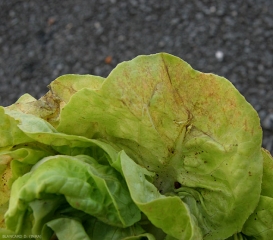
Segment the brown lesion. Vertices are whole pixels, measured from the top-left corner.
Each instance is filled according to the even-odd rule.
[[[61,89],[61,93],[63,93],[67,91],[68,91],[70,96],[74,95],[74,94],[78,91],[74,89],[72,85],[68,84],[64,84],[64,81],[61,81],[57,79],[51,83],[51,85],[46,86],[48,87],[50,92],[56,96],[54,97],[56,97],[60,100],[66,102],[67,100],[63,98],[57,93],[56,92],[56,87],[58,87],[58,89]]]
[[[174,183],[174,188],[177,189],[178,189],[182,186],[181,183],[180,183],[176,181]]]
[[[35,116],[43,119],[51,123],[52,123],[56,122],[58,118],[60,113],[60,109],[62,104],[62,100],[55,94],[49,86],[49,90],[44,96],[37,100],[33,98],[35,100],[24,102],[18,102],[8,107],[6,109],[19,111],[26,114],[31,114]]]
[[[2,194],[6,193],[6,194],[10,192],[9,181],[11,179],[12,175],[11,166],[10,168],[10,163],[9,161],[6,165],[6,167],[3,173],[2,174],[1,179],[1,183],[0,187],[1,191]]]
[[[62,102],[60,98],[50,89],[45,95],[36,102],[37,108],[39,108],[40,117],[44,119],[49,122],[55,122],[59,116],[60,112],[61,102]]]

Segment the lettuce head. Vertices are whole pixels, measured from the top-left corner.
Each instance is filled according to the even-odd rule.
[[[270,154],[261,149],[262,131],[257,113],[253,108],[228,80],[213,74],[201,73],[179,58],[165,53],[146,56],[139,56],[132,60],[120,64],[105,78],[89,75],[65,75],[58,78],[50,84],[48,94],[37,100],[25,93],[17,102],[10,106],[0,108],[0,171],[1,176],[0,219],[1,234],[20,234],[41,236],[45,239],[124,239],[173,240],[178,239],[193,240],[202,239],[209,240],[235,238],[268,239],[272,236],[272,197],[271,192],[273,178]],[[259,223],[255,222],[253,215],[258,214]],[[265,223],[264,216],[271,221]]]

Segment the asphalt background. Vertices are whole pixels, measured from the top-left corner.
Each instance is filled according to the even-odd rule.
[[[100,75],[106,77],[113,68],[120,62],[131,59],[141,54],[150,54],[164,51],[178,56],[186,61],[199,71],[216,73],[229,79],[253,106],[258,111],[264,132],[263,146],[273,152],[273,0],[234,0],[226,1],[190,0],[172,0],[168,1],[154,0],[67,0],[62,1],[46,0],[0,0],[0,105],[6,106],[13,103],[23,94],[27,92],[38,98],[47,92],[47,85],[58,76],[69,73]]]

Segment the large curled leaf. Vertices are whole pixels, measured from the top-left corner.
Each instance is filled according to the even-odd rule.
[[[186,63],[179,58],[166,54],[157,54],[148,56],[140,56],[131,61],[119,64],[102,84],[101,88],[96,90],[84,88],[74,94],[60,112],[59,121],[56,125],[57,130],[64,133],[84,136],[90,138],[103,138],[117,149],[124,149],[129,156],[142,166],[156,173],[158,177],[154,181],[155,186],[163,193],[173,191],[173,186],[176,181],[183,186],[183,190],[194,197],[186,201],[196,201],[194,209],[205,239],[225,238],[241,230],[242,226],[257,204],[261,190],[262,158],[260,151],[261,141],[261,129],[258,116],[254,109],[250,106],[230,82],[223,78],[212,74],[204,74],[194,70]],[[75,128],[75,122],[81,123]],[[244,201],[247,195],[248,202]]]
[[[132,198],[139,208],[150,220],[155,226],[161,229],[170,236],[171,236],[175,239],[202,239],[202,235],[199,228],[195,217],[191,213],[186,204],[181,201],[179,197],[175,196],[167,196],[161,195],[153,184],[146,179],[146,177],[153,177],[154,174],[139,166],[123,152],[121,152],[119,159],[113,164],[124,176]]]
[[[26,114],[21,112],[6,109],[5,111],[6,115],[10,117],[14,121],[18,122],[17,128],[24,133],[26,137],[32,141],[37,142],[56,150],[59,153],[69,155],[73,155],[86,154],[94,157],[95,156],[101,158],[108,156],[110,162],[117,158],[117,152],[110,145],[100,141],[93,139],[89,139],[85,137],[73,135],[69,135],[59,132],[53,127],[49,123],[42,119],[34,116],[30,114]],[[101,161],[109,162],[105,159]]]
[[[119,184],[123,181],[129,189],[131,199],[148,218],[148,224],[136,225],[138,230],[132,234],[126,232],[132,230],[130,226],[121,229],[119,224],[115,225],[96,215],[98,225],[110,229],[103,235],[94,235],[99,239],[116,232],[116,238],[133,239],[164,239],[168,240],[181,239],[203,239],[207,240],[224,239],[233,236],[244,237],[241,231],[246,220],[250,219],[260,199],[262,175],[262,155],[260,150],[262,134],[257,114],[228,80],[212,74],[205,74],[194,70],[182,60],[168,54],[163,53],[147,56],[140,56],[130,61],[119,64],[106,79],[93,76],[65,75],[51,83],[49,92],[37,101],[29,95],[24,95],[14,104],[7,108],[0,108],[0,154],[2,158],[0,165],[2,179],[1,186],[1,211],[6,212],[9,193],[5,183],[16,179],[12,187],[12,196],[7,214],[7,224],[9,228],[18,231],[23,228],[30,232],[32,228],[37,232],[42,231],[45,236],[51,236],[54,231],[61,238],[66,238],[70,229],[60,230],[62,220],[71,226],[71,236],[90,237],[94,232],[83,223],[82,209],[73,208],[69,205],[73,214],[61,216],[55,213],[64,213],[64,209],[55,209],[63,199],[36,199],[36,195],[50,197],[52,193],[38,191],[44,182],[39,175],[47,175],[45,168],[53,160],[40,162],[41,155],[29,163],[17,160],[10,160],[12,156],[19,156],[32,147],[24,146],[46,145],[45,154],[62,154],[64,159],[76,159],[84,173],[77,181],[89,181],[84,177],[91,176],[85,161],[76,155],[87,155],[83,158],[96,159],[97,164],[111,168],[110,165],[123,174],[124,179],[119,179]],[[64,160],[56,161],[57,170],[52,165],[50,170],[55,172],[52,176],[67,176],[67,168],[63,167]],[[48,214],[41,215],[32,212],[43,207],[44,201],[51,204]],[[39,161],[30,173],[26,173],[26,168]],[[55,188],[58,181],[51,180],[49,189]],[[262,189],[262,193],[270,191],[269,185]],[[17,220],[17,226],[12,224]],[[37,151],[33,148],[29,152]]]
[[[94,159],[85,155],[74,157],[59,155],[45,158],[33,167],[32,171],[17,179],[13,184],[10,202],[10,206],[5,216],[5,219],[7,227],[17,233],[22,233],[29,230],[24,224],[30,220],[28,217],[33,211],[37,216],[34,215],[34,221],[30,221],[29,224],[34,223],[34,225],[30,227],[31,231],[37,234],[41,231],[45,222],[39,226],[37,218],[40,218],[38,214],[44,214],[40,211],[34,211],[31,205],[36,200],[41,199],[58,201],[58,195],[63,195],[68,203],[75,209],[77,209],[97,218],[103,222],[110,225],[120,227],[126,227],[132,225],[140,219],[140,213],[132,201],[128,192],[126,185],[119,174],[112,168],[108,166],[98,164]],[[49,218],[46,213],[44,218]]]

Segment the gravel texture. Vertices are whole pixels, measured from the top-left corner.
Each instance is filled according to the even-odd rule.
[[[113,68],[120,62],[131,59],[138,55],[165,51],[180,57],[191,64],[193,68],[205,72],[212,72],[225,77],[231,81],[259,113],[264,131],[264,146],[272,152],[273,148],[273,37],[273,0],[238,0],[224,1],[194,0],[190,1],[182,0],[159,1],[155,0],[95,0],[60,1],[48,0],[0,0],[0,105],[6,106],[12,103],[23,94],[27,92],[38,98],[46,93],[48,84],[58,76],[69,73],[100,75],[106,77]]]

